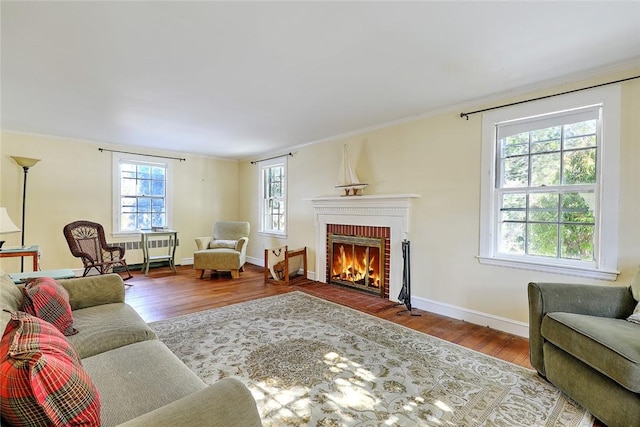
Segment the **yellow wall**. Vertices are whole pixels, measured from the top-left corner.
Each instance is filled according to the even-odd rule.
[[[98,147],[185,158],[184,163],[172,159],[169,166],[172,173],[174,194],[170,226],[178,230],[179,245],[176,252],[176,262],[180,263],[183,258],[192,258],[195,248],[194,237],[211,235],[213,221],[238,218],[238,162],[174,153],[135,149],[61,138],[2,132],[0,144],[0,206],[6,207],[12,220],[20,227],[21,214],[23,171],[9,156],[22,156],[42,159],[28,171],[25,245],[37,244],[42,252],[40,269],[81,268],[82,262],[71,255],[62,232],[64,225],[77,219],[86,219],[103,224],[109,242],[139,241],[138,235],[112,237],[112,153],[98,151]],[[19,271],[19,258],[1,258],[0,268],[8,272]],[[125,254],[129,265],[142,262],[141,250],[130,250]],[[7,246],[20,245],[20,233],[3,235]],[[31,259],[25,259],[25,271],[31,271]]]
[[[640,79],[622,83],[622,121],[619,256],[618,266],[621,274],[615,283],[478,264],[481,139],[481,114],[474,115],[465,121],[454,111],[356,135],[301,147],[289,159],[288,240],[257,235],[258,167],[246,161],[239,163],[187,155],[187,161],[173,163],[175,198],[172,226],[179,230],[178,262],[191,257],[195,248],[193,237],[208,235],[213,221],[228,219],[250,220],[252,227],[248,256],[253,262],[262,262],[264,248],[284,244],[294,247],[309,247],[309,270],[315,271],[315,227],[310,197],[340,194],[334,187],[344,144],[348,145],[349,157],[360,179],[369,183],[366,194],[416,193],[421,196],[412,203],[409,239],[412,244],[412,291],[417,301],[516,322],[528,322],[526,286],[529,281],[559,281],[614,285],[628,285],[640,257]],[[14,221],[20,221],[22,170],[7,156],[16,155],[43,159],[28,174],[27,243],[39,244],[43,251],[42,269],[80,267],[80,262],[71,256],[62,235],[62,227],[73,219],[86,218],[103,223],[109,233],[111,229],[111,154],[99,153],[95,143],[65,139],[3,132],[0,147],[0,205],[6,207]],[[630,72],[606,75],[564,86],[539,90],[522,96],[469,107],[466,111],[577,88],[640,74],[640,69]],[[15,260],[3,259],[0,265],[6,271],[17,271]],[[141,262],[139,250],[126,255],[130,263]],[[19,234],[5,235],[8,245],[18,245]],[[150,154],[175,155],[170,153],[144,151]],[[106,148],[132,149],[101,145]],[[120,240],[109,236],[110,241]]]
[[[416,300],[426,304],[434,302],[441,307],[527,323],[528,313],[526,285],[531,281],[558,281],[613,285],[628,284],[635,268],[640,261],[640,86],[640,79],[622,83],[622,119],[619,264],[621,274],[616,282],[601,281],[479,264],[477,259],[479,243],[481,140],[482,114],[472,115],[468,121],[460,118],[457,111],[331,141],[310,145],[297,149],[289,160],[289,238],[280,240],[253,235],[249,247],[249,255],[260,259],[263,248],[279,244],[287,244],[291,247],[308,246],[310,270],[315,272],[315,243],[313,210],[310,202],[303,199],[315,196],[340,194],[335,188],[343,145],[347,144],[351,162],[360,180],[370,184],[365,194],[417,193],[421,197],[413,200],[410,222],[410,233],[412,260],[412,292]],[[240,212],[257,226],[257,166],[244,162],[240,164],[240,182],[245,198],[241,199]],[[640,74],[636,71],[624,74],[608,75],[587,81],[528,94],[517,99],[527,99]],[[473,110],[518,100],[505,99],[486,106],[479,105],[465,110]]]

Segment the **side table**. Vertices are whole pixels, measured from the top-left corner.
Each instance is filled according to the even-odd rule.
[[[177,230],[141,230],[141,244],[143,252],[143,263],[142,270],[146,276],[152,261],[159,261],[168,260],[171,268],[174,273],[176,273],[175,262],[175,252],[177,244]],[[157,255],[151,256],[149,253],[149,249],[151,249],[152,243],[156,237],[168,237],[167,255]]]
[[[0,249],[0,258],[9,257],[22,257],[31,256],[33,259],[33,272],[38,271],[38,254],[39,250],[37,245],[33,245],[35,246],[26,247],[12,248]]]

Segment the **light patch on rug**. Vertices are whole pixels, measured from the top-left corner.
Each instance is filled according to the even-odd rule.
[[[225,377],[237,377],[249,387],[257,402],[264,426],[547,426],[580,427],[593,425],[592,416],[532,371],[372,316],[299,292],[294,292],[156,322],[150,324],[163,342],[206,383],[211,384]]]

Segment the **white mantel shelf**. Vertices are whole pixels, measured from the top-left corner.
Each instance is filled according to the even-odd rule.
[[[408,200],[421,197],[417,194],[379,194],[374,195],[344,196],[317,196],[304,199],[303,200],[322,203],[323,202],[357,203],[365,201],[368,202],[374,201],[379,202],[387,202],[403,200]]]
[[[390,243],[389,300],[396,301],[402,286],[402,270],[403,266],[402,251],[402,241],[409,238],[409,215],[412,199],[419,198],[418,194],[381,194],[379,195],[344,196],[320,196],[303,199],[312,202],[315,216],[316,236],[315,248],[316,256],[316,266],[315,279],[322,282],[326,282],[326,242],[327,224],[356,225],[389,227],[391,231]]]

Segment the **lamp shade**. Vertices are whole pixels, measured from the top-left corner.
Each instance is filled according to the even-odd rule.
[[[5,207],[0,207],[0,234],[16,232],[21,231],[13,222],[9,216]]]
[[[14,160],[19,166],[29,168],[33,166],[38,162],[41,160],[39,159],[30,158],[15,156],[11,156]]]

